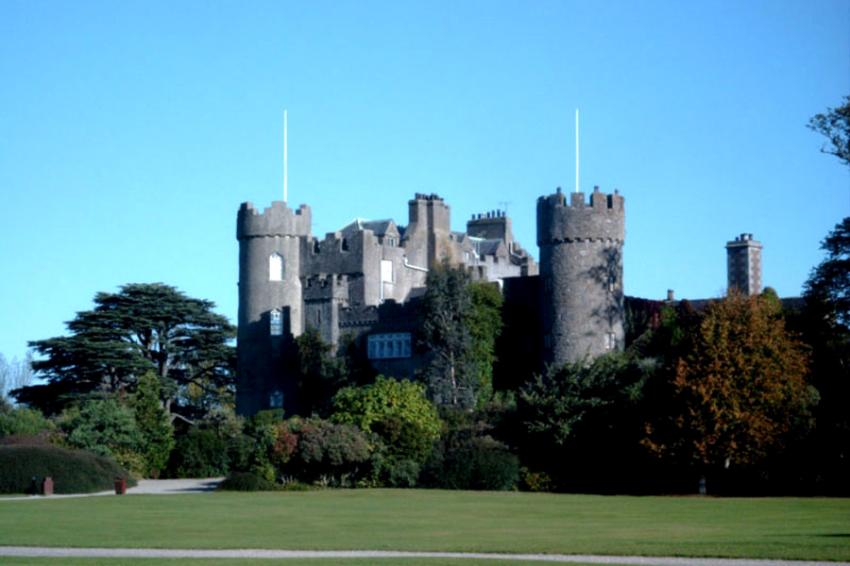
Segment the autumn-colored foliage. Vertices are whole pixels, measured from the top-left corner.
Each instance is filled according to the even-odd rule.
[[[677,361],[671,387],[671,420],[666,427],[648,426],[644,444],[657,453],[702,467],[758,464],[773,448],[778,448],[785,434],[806,415],[815,393],[806,383],[806,355],[800,343],[787,332],[776,303],[765,298],[732,294],[708,307],[694,337],[694,347]]]

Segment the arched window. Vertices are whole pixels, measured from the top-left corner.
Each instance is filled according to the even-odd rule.
[[[281,310],[277,309],[273,309],[270,313],[270,334],[273,336],[279,336],[283,334],[283,319]]]
[[[269,257],[269,281],[283,281],[284,265],[283,257],[277,253],[272,253]]]

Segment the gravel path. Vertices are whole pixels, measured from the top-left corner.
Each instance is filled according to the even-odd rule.
[[[479,559],[518,561],[538,561],[542,562],[669,566],[850,566],[850,563],[840,562],[773,560],[706,558],[660,557],[582,555],[542,554],[516,554],[441,552],[369,551],[314,551],[249,549],[215,550],[164,549],[26,547],[0,546],[0,556],[19,557],[130,558],[179,558],[284,559],[307,558],[436,558]]]
[[[127,489],[127,494],[131,495],[140,494],[149,494],[166,495],[196,493],[204,493],[214,491],[223,478],[196,478],[193,479],[138,480],[138,485]],[[84,494],[62,494],[47,496],[23,496],[0,497],[0,501],[24,501],[57,499],[116,495],[113,490]]]

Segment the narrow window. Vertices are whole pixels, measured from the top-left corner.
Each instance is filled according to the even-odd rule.
[[[269,281],[282,281],[283,279],[284,266],[283,257],[277,253],[272,253],[269,257]]]
[[[279,390],[275,390],[270,394],[269,399],[269,408],[281,408],[283,405],[283,393]]]
[[[270,312],[270,334],[273,336],[279,336],[283,334],[283,322],[282,313],[279,309],[275,309]]]

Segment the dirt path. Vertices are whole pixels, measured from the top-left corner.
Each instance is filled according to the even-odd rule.
[[[535,561],[561,563],[574,563],[669,566],[850,566],[849,562],[839,562],[773,560],[706,558],[660,557],[582,555],[544,554],[516,554],[441,552],[369,551],[315,551],[248,549],[220,550],[106,548],[16,547],[0,547],[0,556],[17,557],[65,557],[88,558],[188,558],[275,559],[318,558],[427,558],[481,559],[516,561]]]

